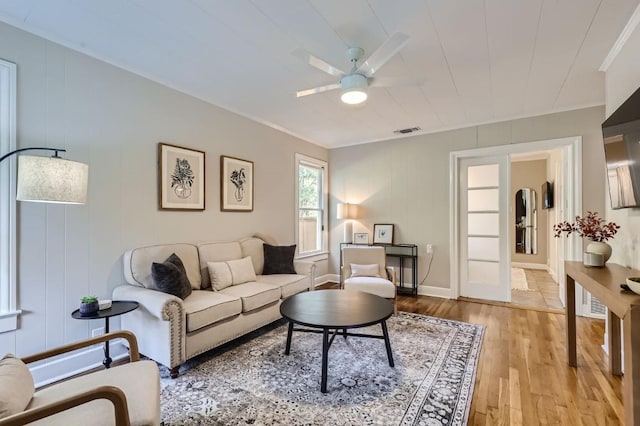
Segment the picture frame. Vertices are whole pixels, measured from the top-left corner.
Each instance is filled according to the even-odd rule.
[[[394,224],[374,224],[374,229],[373,244],[393,244]]]
[[[368,233],[354,233],[353,236],[353,244],[357,244],[368,245],[369,241],[369,237]]]
[[[159,142],[158,147],[158,196],[159,210],[192,210],[201,211],[205,210],[205,151]]]
[[[220,193],[221,201],[220,203],[221,211],[232,212],[249,212],[253,211],[254,165],[252,161],[221,155],[220,158],[220,182],[221,188]]]

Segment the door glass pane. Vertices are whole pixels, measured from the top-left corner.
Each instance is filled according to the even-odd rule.
[[[499,238],[473,237],[468,237],[468,258],[479,260],[490,260],[499,261]]]
[[[499,235],[499,213],[468,213],[468,234],[473,235]]]
[[[468,167],[468,188],[487,187],[495,187],[499,186],[499,164],[490,164],[488,165],[472,166]]]
[[[499,211],[499,189],[479,189],[477,190],[472,190],[468,191],[468,211]]]
[[[496,287],[500,286],[499,273],[499,263],[495,262],[469,261],[468,264],[468,280],[470,284],[479,284],[488,285]]]

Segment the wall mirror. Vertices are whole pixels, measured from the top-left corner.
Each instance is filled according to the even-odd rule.
[[[537,219],[536,196],[535,190],[530,188],[522,188],[516,192],[515,199],[515,252],[526,254],[537,254]]]

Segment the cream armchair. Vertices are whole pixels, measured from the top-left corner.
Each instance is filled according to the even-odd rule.
[[[14,426],[27,424],[50,425],[115,425],[119,426],[140,425],[160,425],[160,381],[158,367],[154,361],[140,361],[136,337],[129,331],[117,331],[56,348],[20,359],[8,355],[0,361],[0,426]],[[34,391],[32,378],[26,364],[38,361],[107,341],[124,337],[128,342],[130,353],[130,363],[71,378]]]
[[[394,314],[397,313],[397,286],[395,268],[386,266],[386,257],[385,248],[378,246],[368,247],[342,247],[341,286],[344,290],[359,291],[370,293],[391,300],[394,306]]]

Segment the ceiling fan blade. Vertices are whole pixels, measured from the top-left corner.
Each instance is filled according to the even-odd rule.
[[[398,86],[403,87],[410,86],[422,86],[426,81],[425,79],[415,78],[387,77],[377,77],[370,79],[370,87],[391,87]]]
[[[292,55],[297,57],[308,63],[310,65],[333,76],[341,77],[347,73],[321,59],[302,49],[297,49],[292,52]]]
[[[395,33],[388,39],[375,51],[370,55],[366,61],[362,63],[356,72],[366,74],[369,78],[376,72],[404,46],[409,40],[409,36],[400,32]]]
[[[340,88],[341,84],[337,83],[336,84],[332,84],[324,86],[322,86],[310,89],[299,91],[296,93],[296,97],[300,97],[319,93]]]

